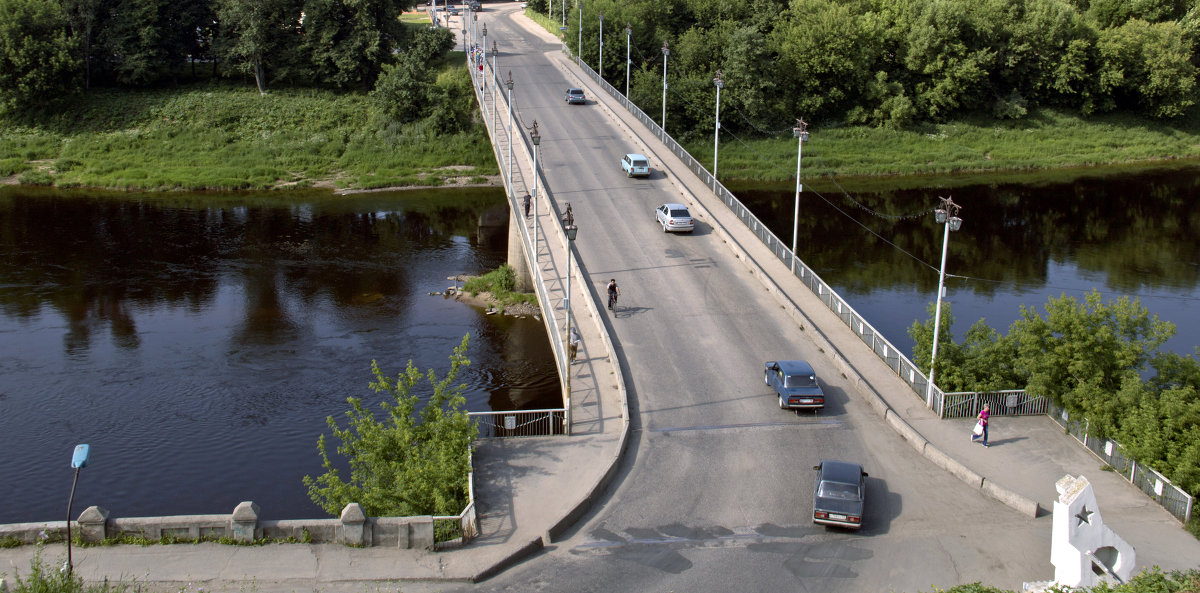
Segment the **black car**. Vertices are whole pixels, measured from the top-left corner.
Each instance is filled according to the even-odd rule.
[[[812,522],[819,524],[854,529],[859,529],[862,524],[865,505],[866,481],[868,475],[859,464],[848,462],[824,460],[814,467],[817,472],[814,489]]]
[[[567,104],[586,104],[586,99],[584,91],[578,88],[569,88],[566,92],[565,97]]]

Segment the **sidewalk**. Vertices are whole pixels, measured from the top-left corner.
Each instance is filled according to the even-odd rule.
[[[1057,496],[1054,483],[1065,475],[1084,476],[1092,483],[1106,524],[1136,548],[1136,570],[1156,565],[1165,569],[1188,569],[1200,566],[1200,541],[1184,530],[1177,520],[1122,477],[1102,469],[1102,462],[1048,417],[992,417],[989,448],[968,440],[975,419],[941,419],[808,288],[754,234],[687,166],[653,135],[633,133],[644,130],[642,124],[575,67],[566,55],[555,58],[556,65],[600,102],[633,146],[638,146],[665,170],[668,178],[698,219],[711,225],[749,270],[805,330],[804,334],[822,348],[858,389],[854,393],[877,412],[916,450],[957,477],[1026,516],[1045,525],[1047,540],[1050,536],[1050,514]]]

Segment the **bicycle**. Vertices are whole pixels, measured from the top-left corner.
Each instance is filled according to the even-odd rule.
[[[610,292],[608,302],[608,309],[616,314],[616,310],[618,299],[618,294],[614,292]]]

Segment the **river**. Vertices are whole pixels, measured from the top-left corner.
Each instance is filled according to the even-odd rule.
[[[342,417],[348,396],[359,396],[373,406],[381,399],[368,390],[371,360],[394,377],[410,358],[419,369],[446,369],[452,349],[468,334],[470,366],[459,376],[471,411],[560,407],[557,373],[542,321],[493,315],[436,294],[454,284],[448,276],[492,270],[506,259],[507,227],[480,228],[480,218],[506,221],[503,194],[493,189],[333,196],[328,192],[273,194],[107,194],[0,188],[0,458],[0,523],[63,519],[73,474],[68,464],[75,443],[91,444],[91,463],[80,475],[75,512],[96,503],[118,516],[230,512],[241,500],[256,500],[266,518],[321,517],[322,513],[307,497],[301,477],[322,471],[315,444],[328,416]]]

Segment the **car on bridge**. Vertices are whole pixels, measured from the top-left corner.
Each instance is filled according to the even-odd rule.
[[[656,210],[656,220],[661,226],[664,232],[692,232],[694,229],[694,220],[685,205],[676,203],[667,203],[659,206]]]
[[[865,505],[866,479],[868,475],[859,464],[855,463],[829,460],[822,460],[813,469],[818,472],[814,487],[812,522],[817,524],[854,529],[861,528]]]
[[[651,171],[647,157],[641,154],[635,153],[630,153],[623,156],[621,164],[622,169],[628,177],[650,177]]]
[[[565,94],[565,99],[568,104],[587,104],[585,93],[581,88],[568,88]]]
[[[792,409],[798,413],[802,410],[818,410],[824,407],[825,401],[823,390],[811,365],[805,361],[797,360],[781,360],[764,362],[764,382],[776,392],[780,409]]]

